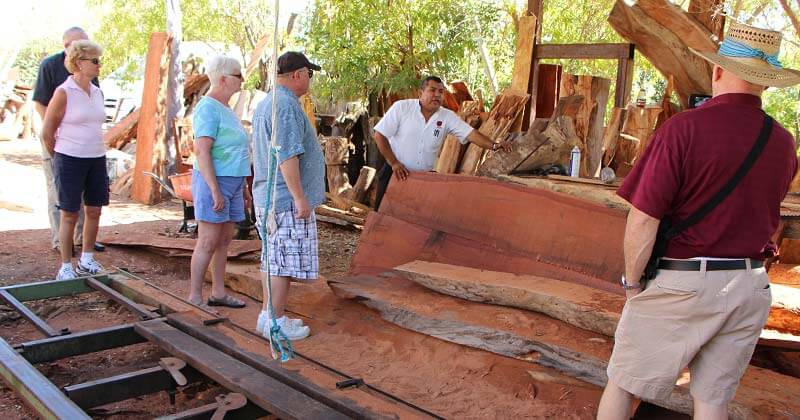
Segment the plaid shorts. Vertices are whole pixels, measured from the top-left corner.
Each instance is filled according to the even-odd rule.
[[[275,214],[275,224],[271,227],[268,220],[266,226],[267,236],[263,230],[264,208],[256,208],[256,225],[262,238],[268,237],[268,256],[261,254],[261,272],[268,272],[272,275],[290,277],[299,280],[316,280],[319,275],[318,247],[317,228],[315,214],[312,210],[310,217],[306,219],[296,218],[294,205],[289,210]]]

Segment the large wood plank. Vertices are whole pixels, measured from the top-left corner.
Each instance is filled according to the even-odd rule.
[[[168,66],[170,61],[171,36],[164,32],[156,32],[151,35],[146,59],[142,102],[136,137],[137,138],[136,161],[131,197],[138,202],[145,204],[155,204],[161,200],[161,188],[158,183],[142,172],[151,172],[165,180],[168,166],[167,105]]]
[[[537,17],[532,15],[524,15],[519,18],[517,26],[517,40],[512,77],[511,88],[521,92],[529,92],[531,87],[533,67],[532,66],[537,27]],[[524,112],[518,115],[511,127],[511,132],[516,132],[521,131],[522,127],[529,127],[529,121],[524,121]]]
[[[430,289],[452,296],[477,302],[483,302],[535,311],[566,322],[572,325],[608,336],[613,337],[625,300],[623,296],[572,283],[537,276],[521,275],[422,261],[416,261],[399,266],[394,269],[405,277]]]
[[[466,301],[430,291],[406,279],[385,274],[381,276],[353,276],[327,282],[338,296],[354,300],[379,312],[383,319],[408,329],[444,340],[555,368],[568,375],[602,387],[607,380],[605,372],[613,344],[611,340],[533,312]],[[740,383],[738,392],[729,406],[729,419],[742,419],[795,418],[800,412],[800,401],[795,397],[800,391],[800,380],[750,365]],[[690,378],[684,373],[673,392],[666,400],[649,401],[666,408],[688,414],[692,414],[692,402],[689,392]]]
[[[599,43],[595,44],[537,44],[537,59],[624,59],[632,57],[633,44],[623,43]]]
[[[189,365],[231,391],[243,394],[251,402],[265,410],[283,419],[345,419],[349,417],[269,376],[244,363],[239,361],[192,337],[160,320],[136,323],[136,331],[169,353],[186,361]]]

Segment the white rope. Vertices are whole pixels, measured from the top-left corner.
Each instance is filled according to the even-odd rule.
[[[270,168],[271,165],[278,165],[277,159],[272,159],[272,153],[277,150],[278,145],[277,140],[277,133],[278,129],[277,124],[277,68],[278,46],[279,8],[279,0],[274,0],[274,10],[273,47],[270,65],[270,78],[272,93],[271,125],[272,129],[270,141],[271,147],[267,148],[268,168],[269,173],[274,171],[272,186],[269,186],[272,192],[270,195],[271,201],[264,216],[268,220],[275,207],[275,192],[277,181],[277,172],[278,168]],[[272,303],[271,274],[267,268],[266,284],[262,285],[269,293],[269,315],[271,318],[275,316]],[[271,325],[265,325],[265,330],[268,331],[269,346],[273,359],[279,359],[275,351],[272,340]],[[264,229],[267,237],[261,239],[268,242],[268,229]]]

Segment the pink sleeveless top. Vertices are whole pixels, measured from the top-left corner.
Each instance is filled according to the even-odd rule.
[[[56,89],[62,89],[66,94],[67,101],[64,116],[56,134],[55,151],[59,153],[73,157],[86,158],[104,157],[106,151],[102,136],[102,125],[105,120],[104,98],[101,90],[97,87],[90,83],[91,94],[89,95],[70,77]]]

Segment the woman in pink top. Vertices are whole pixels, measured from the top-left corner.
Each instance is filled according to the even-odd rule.
[[[106,169],[105,148],[102,138],[102,125],[105,118],[104,99],[101,90],[90,82],[99,75],[101,47],[87,39],[72,42],[67,50],[65,66],[72,75],[56,89],[46,112],[42,134],[43,139],[49,152],[53,157],[55,183],[58,194],[58,206],[61,211],[60,238],[60,251],[62,263],[57,275],[57,280],[71,279],[81,275],[95,275],[104,268],[93,257],[93,250],[98,230],[101,207],[109,204],[109,187]],[[83,228],[83,251],[76,269],[72,265],[73,236],[82,198],[85,212],[85,220]]]

